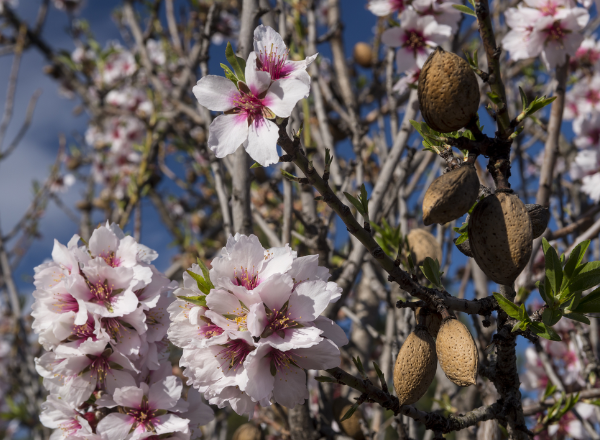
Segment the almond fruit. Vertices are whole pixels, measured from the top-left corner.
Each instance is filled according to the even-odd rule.
[[[433,380],[435,376],[437,365],[437,358],[434,341],[424,324],[421,324],[416,327],[415,331],[410,334],[402,346],[398,354],[393,373],[394,386],[401,405],[412,404],[418,401],[426,392]]]
[[[423,217],[425,226],[435,223],[443,224],[456,219],[467,213],[476,201],[478,197],[480,185],[476,170],[472,165],[464,163],[461,167],[457,168],[446,173],[435,179],[427,190],[423,202]]]
[[[442,321],[442,317],[439,313],[428,310],[425,320],[425,325],[430,335],[434,338],[436,338],[438,334]],[[417,307],[415,310],[415,315],[417,318],[420,312],[421,314],[421,307]]]
[[[372,47],[368,44],[364,42],[358,42],[354,47],[353,53],[354,61],[361,66],[367,68],[371,67],[372,63],[373,54]]]
[[[431,233],[424,229],[412,229],[407,236],[408,244],[411,252],[414,256],[415,262],[417,266],[422,264],[426,257],[429,257],[433,259],[437,259],[441,265],[442,259],[442,250],[436,238]]]
[[[496,283],[510,286],[528,263],[532,252],[533,233],[530,217],[525,206],[517,195],[507,192],[498,192],[485,198],[477,204],[470,217],[468,231],[470,247],[476,262],[486,275]]]
[[[341,420],[350,408],[352,405],[351,401],[343,397],[339,397],[334,399],[332,407],[335,420],[346,435],[356,440],[364,440],[365,438],[364,434],[360,426],[360,422],[362,415],[359,408],[347,419],[341,422]]]
[[[235,430],[232,437],[232,440],[261,440],[261,431],[257,426],[252,423],[244,423]]]
[[[436,341],[436,350],[440,365],[449,380],[459,386],[469,386],[476,383],[478,364],[478,355],[476,346],[472,336],[466,326],[456,319],[451,318],[445,320],[441,326]]]
[[[430,54],[421,71],[418,84],[418,97],[423,117],[428,126],[439,132],[446,133],[459,130],[471,122],[476,116],[480,101],[480,93],[477,78],[468,63],[456,54],[444,51],[439,45],[435,51]]]

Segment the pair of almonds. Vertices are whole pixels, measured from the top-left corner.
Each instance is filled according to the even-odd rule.
[[[425,394],[436,374],[437,362],[439,360],[440,365],[447,377],[458,386],[469,386],[476,383],[478,364],[478,353],[472,336],[466,326],[459,321],[452,318],[444,320],[441,325],[435,342],[426,325],[423,315],[419,315],[419,323],[414,331],[408,337],[402,346],[397,358],[394,370],[394,386],[401,405],[411,404],[416,402]]]

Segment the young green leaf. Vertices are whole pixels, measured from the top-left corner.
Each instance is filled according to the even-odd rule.
[[[342,422],[350,418],[358,408],[358,404],[356,403],[351,406],[351,407],[340,420],[340,422]]]
[[[438,260],[434,260],[430,257],[426,257],[423,263],[423,265],[419,267],[425,276],[432,284],[440,289],[444,289],[444,288],[441,282],[441,278],[442,272],[440,272],[440,268]]]
[[[600,313],[600,288],[597,288],[584,297],[582,297],[578,304],[573,309],[572,307],[571,312],[578,313]]]
[[[459,11],[472,16],[476,17],[475,11],[466,6],[462,5],[453,4],[452,7],[453,7]]]
[[[502,101],[501,99],[496,93],[492,92],[488,92],[487,95],[494,104],[498,105],[502,103]]]
[[[569,319],[573,320],[589,325],[591,324],[589,319],[584,315],[579,313],[572,312],[568,312],[563,315],[563,316]]]
[[[590,244],[590,240],[585,240],[577,245],[571,252],[567,261],[564,267],[564,273],[569,280],[575,272],[576,268],[580,266],[582,260]]]
[[[550,98],[546,98],[544,95],[543,97],[534,99],[529,105],[525,111],[527,117],[528,116],[529,116],[550,104],[558,97],[555,96]]]
[[[180,296],[176,295],[177,297],[178,298],[184,301],[186,301],[195,305],[203,307],[206,307],[206,302],[205,295],[193,296]]]
[[[226,48],[225,55],[227,60],[233,69],[237,78],[241,81],[246,82],[244,69],[242,67],[239,62],[239,58],[235,54],[233,50],[232,46],[230,42],[228,42]]]
[[[593,261],[581,265],[576,268],[567,287],[563,291],[563,296],[566,298],[570,297],[572,293],[587,290],[600,284],[600,261]]]
[[[211,287],[206,283],[205,279],[202,275],[195,273],[190,270],[186,270],[186,271],[197,283],[197,285],[200,291],[206,295],[210,293]]]
[[[547,295],[545,289],[544,284],[538,281],[536,284],[540,293],[540,295],[544,301],[549,307],[553,307],[555,303],[554,299],[551,295]]]
[[[545,289],[547,294],[557,297],[561,289],[563,276],[562,267],[557,252],[549,243],[546,238],[542,238],[543,251],[545,256],[546,282]]]
[[[527,105],[529,105],[527,97],[522,88],[519,85],[519,90],[521,98],[523,111],[524,110],[529,106]]]
[[[225,76],[235,84],[237,88],[238,81],[238,79],[236,76],[231,70],[229,67],[222,63],[219,65],[223,68]]]
[[[360,214],[364,216],[365,212],[362,203],[353,196],[347,192],[343,192],[346,197],[352,204],[357,210]]]
[[[551,383],[553,382],[548,381],[547,385],[544,392],[542,399],[542,401],[547,399],[554,394],[557,388],[556,386]]]
[[[562,311],[560,310],[556,310],[549,308],[547,308],[543,311],[542,316],[542,320],[546,325],[551,326],[555,325],[561,318],[562,316]]]
[[[507,315],[515,319],[520,320],[522,315],[520,308],[502,295],[498,293],[494,292],[493,295],[496,300],[501,308],[507,313]]]
[[[532,322],[528,324],[532,332],[539,336],[549,340],[557,341],[561,341],[560,337],[555,330],[543,323],[539,322]]]

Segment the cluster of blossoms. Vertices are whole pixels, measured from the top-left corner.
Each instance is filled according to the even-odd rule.
[[[212,410],[200,400],[200,395],[191,389],[185,401],[181,397],[183,387],[180,380],[172,374],[166,337],[169,324],[167,310],[173,299],[170,294],[178,283],[172,283],[151,264],[157,254],[123,233],[118,226],[108,224],[95,230],[86,246],[78,247],[79,238],[76,234],[66,247],[56,241],[52,254],[52,260],[36,268],[32,327],[39,336],[39,341],[48,352],[36,360],[36,368],[50,394],[44,404],[40,419],[45,426],[56,429],[52,439],[113,440],[155,438],[189,439],[191,434],[190,419],[196,424],[206,424],[212,417]]]
[[[228,404],[239,414],[253,415],[256,404],[267,406],[274,401],[291,409],[309,397],[305,369],[317,370],[337,367],[340,363],[339,346],[345,345],[348,341],[342,329],[332,321],[320,315],[330,302],[337,301],[342,291],[335,283],[327,281],[330,275],[328,269],[318,266],[318,256],[299,257],[287,246],[265,250],[256,236],[235,235],[229,237],[226,245],[213,260],[210,271],[203,266],[194,265],[184,274],[183,287],[174,292],[178,299],[169,308],[171,323],[168,333],[170,341],[184,350],[179,364],[186,369],[184,373],[194,387],[204,394],[209,403],[223,407]]]
[[[548,69],[565,64],[567,55],[574,54],[580,46],[584,38],[581,32],[590,19],[589,13],[585,8],[573,6],[574,2],[570,0],[525,0],[516,8],[509,8],[505,13],[506,23],[512,30],[502,39],[502,45],[510,54],[511,59],[516,60],[526,59],[541,56]]]
[[[199,103],[210,110],[226,112],[213,120],[210,126],[208,144],[209,148],[214,151],[217,157],[221,158],[233,153],[242,145],[251,157],[262,166],[267,166],[278,162],[277,142],[279,135],[278,127],[272,120],[277,117],[288,118],[299,99],[308,97],[310,88],[310,78],[305,69],[314,61],[317,55],[310,56],[304,60],[296,61],[289,60],[289,51],[280,35],[268,26],[260,25],[254,31],[254,51],[249,54],[242,77],[228,78],[210,75],[199,80],[193,91]]]
[[[427,58],[434,48],[448,40],[453,33],[457,32],[461,13],[452,6],[461,3],[458,0],[371,0],[368,4],[369,10],[377,16],[386,16],[394,13],[398,13],[399,26],[388,29],[382,34],[382,42],[390,47],[397,48],[396,56],[397,72],[406,74],[395,86],[396,91],[403,93],[409,85],[417,83],[420,72]]]
[[[134,54],[113,41],[99,54],[90,49],[76,48],[71,57],[81,71],[86,72],[93,80],[94,85],[89,92],[91,100],[97,100],[101,90],[105,94],[104,102],[120,111],[119,115],[106,118],[94,125],[90,125],[85,135],[86,143],[94,149],[93,174],[96,182],[110,189],[110,193],[119,200],[125,197],[131,176],[137,171],[141,157],[140,151],[136,147],[143,143],[146,130],[145,120],[153,113],[153,106],[144,86],[143,73],[139,71]],[[147,41],[146,48],[150,61],[158,67],[166,65],[166,55],[160,42],[151,39]],[[165,75],[165,84],[169,83]]]
[[[560,342],[540,339],[543,349],[548,355],[555,371],[562,379],[565,386],[570,389],[580,389],[586,387],[586,378],[585,367],[576,353],[583,351],[581,347],[576,348],[575,344],[580,344],[580,342],[571,338],[571,332],[574,328],[572,321],[563,318],[553,327],[560,335],[562,339]],[[535,401],[543,396],[550,380],[542,363],[534,347],[528,346],[525,352],[525,366],[520,377],[522,386],[526,391],[539,393]],[[574,416],[572,412],[568,412],[556,423],[549,426],[546,432],[535,437],[539,439],[562,438],[585,439],[590,438],[581,421]],[[579,415],[593,424],[597,423],[596,412],[593,405],[579,401],[575,406]],[[530,399],[525,399],[524,406],[535,402]]]

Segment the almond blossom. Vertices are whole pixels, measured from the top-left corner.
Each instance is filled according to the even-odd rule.
[[[195,264],[184,275],[183,286],[174,292],[178,299],[170,305],[171,323],[168,334],[171,341],[184,350],[179,364],[186,368],[185,374],[189,379],[188,384],[199,390],[210,403],[221,407],[228,405],[240,414],[253,414],[255,405],[269,406],[271,399],[290,407],[303,402],[308,395],[304,368],[315,369],[332,368],[340,363],[339,347],[349,342],[342,329],[334,322],[320,315],[331,301],[337,301],[342,291],[334,282],[329,282],[329,270],[318,266],[318,256],[297,257],[288,245],[278,248],[264,249],[256,236],[235,235],[229,237],[226,245],[214,259],[210,271]],[[294,373],[294,382],[288,388],[282,382],[290,371]],[[264,366],[272,361],[276,367]]]
[[[311,55],[304,60],[298,61],[289,60],[289,52],[280,34],[268,26],[260,25],[254,30],[254,51],[256,55],[256,66],[257,70],[267,72],[271,75],[271,79],[274,81],[282,79],[297,79],[310,86],[310,77],[306,71],[307,67],[315,60],[318,54]],[[308,89],[307,92],[304,98],[308,97]]]
[[[299,80],[278,79],[272,82],[270,72],[256,70],[257,53],[251,52],[246,63],[245,74],[245,81],[239,81],[237,86],[231,81],[223,77],[209,75],[199,80],[193,91],[199,103],[210,110],[226,112],[212,121],[209,131],[208,145],[215,153],[217,157],[222,158],[235,152],[241,144],[251,157],[263,167],[278,162],[277,143],[279,135],[278,126],[271,120],[277,117],[288,118],[297,102],[309,93],[309,85]]]
[[[548,69],[564,64],[568,54],[574,54],[583,40],[583,36],[580,32],[589,20],[589,13],[583,8],[576,7],[572,9],[569,0],[525,0],[525,6],[521,5],[517,8],[509,8],[505,13],[506,21],[511,30],[502,40],[503,47],[508,50],[513,60],[525,59],[541,55]]]
[[[427,58],[434,48],[448,39],[452,32],[451,26],[439,24],[432,15],[420,16],[415,10],[407,9],[400,15],[400,27],[394,27],[387,30],[382,34],[382,42],[391,47],[397,47],[396,59],[397,71],[401,73],[417,68],[421,69]]]
[[[174,376],[170,376],[165,379],[150,386],[142,381],[139,387],[133,386],[124,387],[116,389],[113,394],[113,400],[120,407],[120,411],[109,414],[98,423],[97,431],[102,437],[118,440],[144,438],[143,433],[153,433],[158,435],[176,432],[189,433],[188,420],[170,412],[180,399],[182,388],[180,380]]]
[[[36,360],[36,369],[43,378],[43,383],[50,393],[41,422],[56,430],[52,438],[99,440],[151,437],[157,433],[166,438],[190,439],[189,420],[177,415],[187,412],[196,416],[195,425],[207,423],[212,417],[212,410],[196,398],[194,411],[190,411],[186,400],[180,400],[182,386],[172,374],[166,337],[169,323],[167,310],[173,300],[169,293],[178,285],[172,283],[151,264],[158,254],[124,234],[117,225],[108,223],[97,228],[84,246],[78,246],[79,236],[75,236],[66,246],[55,241],[52,261],[40,265],[35,271],[36,300],[32,307],[34,320],[32,327],[40,334],[40,341],[48,351]],[[124,410],[130,418],[124,422],[118,410]],[[141,400],[134,405],[132,398],[141,394]]]

